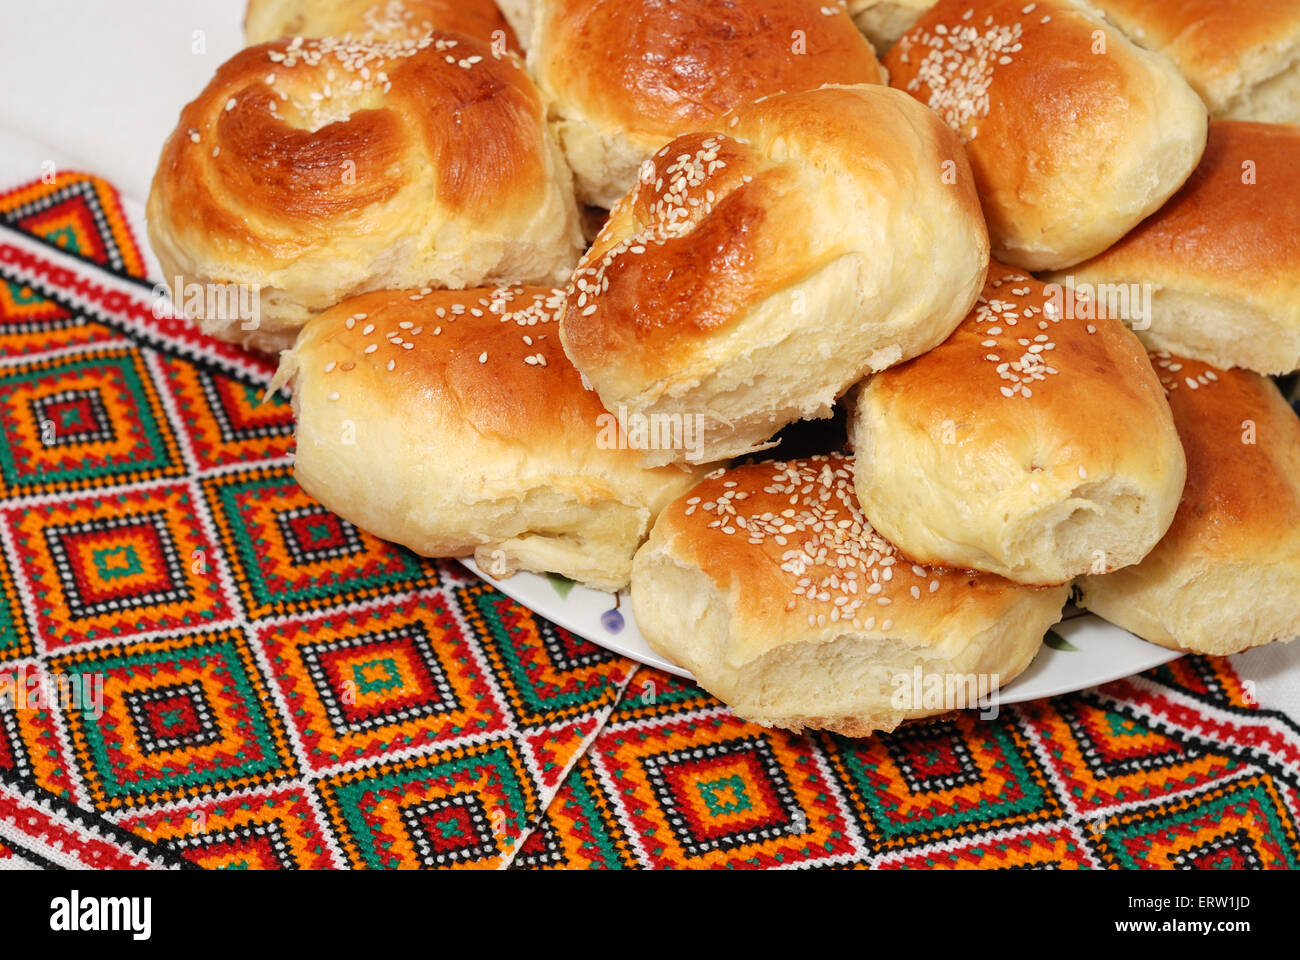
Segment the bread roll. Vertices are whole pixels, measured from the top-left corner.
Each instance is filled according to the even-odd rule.
[[[1208,105],[1212,116],[1280,123],[1300,123],[1300,0],[1091,0],[1110,20],[1139,44],[1166,54]]]
[[[340,37],[384,41],[419,40],[435,29],[462,33],[497,46],[498,52],[520,51],[515,35],[493,0],[249,0],[245,21],[246,40],[250,45],[299,36],[307,38]]]
[[[1191,179],[1165,206],[1108,250],[1089,261],[1053,275],[1058,282],[1077,284],[1145,284],[1151,298],[1149,328],[1137,330],[1148,346],[1202,359],[1218,367],[1243,367],[1263,373],[1280,374],[1300,369],[1300,148],[1300,127],[1214,120],[1204,157]]]
[[[598,588],[612,590],[627,584],[632,556],[662,506],[686,490],[699,476],[676,467],[644,470],[635,451],[620,447],[595,396],[586,391],[558,345],[555,320],[563,292],[539,288],[503,288],[492,290],[370,293],[339,305],[308,324],[294,349],[283,356],[280,379],[292,383],[297,424],[296,479],[321,503],[363,529],[429,556],[475,556],[484,569],[500,577],[516,570],[553,571]]]
[[[422,40],[374,44],[333,39],[280,41],[246,49],[224,64],[200,96],[185,108],[162,154],[147,206],[149,236],[169,284],[246,284],[259,289],[259,315],[251,320],[202,309],[194,319],[209,333],[265,350],[284,348],[307,320],[349,296],[375,289],[435,286],[462,288],[501,282],[563,282],[577,259],[582,243],[569,172],[545,125],[543,102],[515,56],[497,57],[486,43],[459,35],[436,33]]]
[[[1273,641],[1289,641],[1300,633],[1300,421],[1270,380],[1248,371],[1216,369],[1200,361],[1161,353],[1153,358],[1169,394],[1169,401],[1187,455],[1187,484],[1176,518],[1162,542],[1139,564],[1105,576],[1089,576],[1078,581],[1081,605],[1140,637],[1170,648],[1222,656]]]
[[[907,556],[922,563],[987,571],[1027,584],[1062,584],[1081,574],[1117,569],[1140,561],[1164,535],[1176,512],[1185,477],[1184,455],[1163,392],[1142,345],[1119,320],[1097,317],[1016,270],[995,263],[976,307],[947,341],[922,356],[870,378],[855,392],[850,418],[858,494],[870,523]]]
[[[847,10],[857,26],[872,44],[878,54],[882,55],[909,29],[913,26],[921,14],[933,4],[935,0],[847,0]]]
[[[739,108],[712,132],[680,136],[652,158],[634,190],[619,203],[574,275],[560,332],[567,353],[610,410],[624,408],[639,416],[698,420],[705,441],[694,451],[668,453],[694,462],[720,460],[762,448],[782,426],[801,418],[829,416],[834,400],[866,372],[904,361],[942,342],[974,303],[987,269],[987,239],[966,160],[956,138],[935,116],[901,93],[882,86],[855,86],[776,96]]]
[[[962,137],[972,164],[996,259],[1031,270],[1062,268],[1102,252],[1155,210],[1183,183],[1195,166],[1205,143],[1206,111],[1199,98],[1164,57],[1137,47],[1091,12],[1066,0],[939,0],[891,50],[885,60],[893,86],[907,91],[934,109]]]
[[[1069,588],[1019,586],[995,576],[915,567],[870,528],[856,501],[851,460],[838,455],[787,462],[762,462],[713,475],[665,509],[632,565],[632,600],[637,623],[653,649],[692,671],[698,681],[746,720],[796,731],[820,727],[856,737],[893,729],[904,720],[974,703],[927,704],[911,692],[937,683],[956,692],[983,683],[985,692],[1011,680],[1030,664],[1048,627],[1059,619]]]
[[[706,0],[621,0],[615,3],[586,0],[547,0],[534,8],[537,20],[529,53],[529,66],[550,103],[554,129],[574,171],[580,201],[608,208],[632,187],[640,164],[677,134],[707,126],[733,107],[771,93],[813,89],[825,83],[884,83],[884,76],[872,49],[841,7],[818,0],[745,0],[741,3]]]

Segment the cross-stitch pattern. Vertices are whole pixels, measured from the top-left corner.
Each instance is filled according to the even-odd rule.
[[[68,172],[0,194],[0,548],[0,688],[15,694],[0,701],[0,865],[293,869],[432,868],[596,869],[822,867],[901,869],[1013,868],[1294,868],[1300,860],[1300,728],[1287,716],[1252,704],[1226,660],[1193,657],[1078,695],[1008,708],[993,720],[954,714],[866,740],[790,734],[743,722],[697,686],[618,658],[534,614],[448,561],[430,561],[367,534],[321,507],[292,480],[292,412],[282,395],[263,399],[272,364],[153,313],[134,209],[100,178]],[[102,682],[102,714],[38,693],[74,676]]]

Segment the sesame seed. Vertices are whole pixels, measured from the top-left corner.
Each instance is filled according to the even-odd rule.
[[[716,473],[705,480],[716,482],[708,499],[698,495],[687,500],[682,515],[724,537],[743,530],[746,544],[778,546],[780,568],[790,578],[790,596],[821,607],[826,612],[805,611],[812,626],[847,620],[866,630],[874,628],[874,617],[862,622],[858,610],[873,599],[878,607],[901,601],[922,599],[922,584],[912,583],[902,590],[894,586],[894,568],[901,560],[896,549],[871,528],[855,496],[851,460],[838,455],[815,457],[803,461],[764,463],[758,481],[763,492],[789,502],[789,508],[778,513],[772,510],[746,512],[738,506],[755,491],[742,489],[734,477]],[[929,594],[939,590],[937,571],[909,562],[912,575],[928,584]]]
[[[967,143],[978,136],[977,120],[989,114],[990,90],[996,68],[1014,62],[1008,54],[1020,50],[1023,31],[1021,24],[994,25],[992,15],[986,18],[984,32],[969,24],[971,10],[955,25],[937,24],[932,28],[905,35],[899,42],[903,63],[909,63],[912,49],[925,50],[914,75],[907,85],[908,91],[919,94],[925,87],[925,102]]]

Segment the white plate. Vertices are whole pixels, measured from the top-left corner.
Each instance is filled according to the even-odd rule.
[[[1144,641],[1094,616],[1071,606],[1066,608],[1065,620],[1054,627],[1037,657],[1022,675],[1000,690],[999,703],[1009,704],[1065,694],[1128,676],[1177,659],[1180,654]],[[617,596],[576,585],[561,577],[519,573],[500,581],[486,574],[470,559],[461,562],[485,581],[552,622],[589,641],[618,654],[688,679],[692,674],[651,650],[636,626],[626,590]]]

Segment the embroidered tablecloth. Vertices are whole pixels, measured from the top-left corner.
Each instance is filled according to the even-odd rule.
[[[262,402],[271,364],[157,313],[138,209],[93,175],[58,171],[0,195],[0,866],[86,865],[286,868],[1039,867],[1296,867],[1300,861],[1300,725],[1259,703],[1226,659],[1194,657],[1080,694],[1005,709],[992,721],[961,714],[865,740],[779,732],[743,722],[698,687],[614,656],[547,622],[448,561],[429,561],[369,535],[322,508],[292,480],[292,413],[281,395]]]

